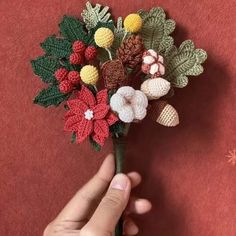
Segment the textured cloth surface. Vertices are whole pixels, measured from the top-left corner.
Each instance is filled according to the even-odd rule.
[[[190,38],[194,40],[197,47],[202,47],[209,53],[209,59],[205,65],[206,71],[202,76],[192,79],[188,88],[178,91],[171,102],[179,113],[181,122],[180,126],[168,129],[146,120],[139,124],[132,126],[127,146],[127,170],[139,170],[144,178],[143,184],[135,192],[140,195],[150,198],[154,206],[153,211],[145,217],[136,217],[141,230],[139,236],[236,236],[235,216],[236,202],[236,167],[228,163],[227,152],[236,148],[236,89],[236,60],[235,56],[236,34],[234,29],[236,18],[235,1],[205,0],[198,1],[194,0],[124,1],[109,1],[101,0],[100,3],[109,5],[114,15],[126,15],[141,8],[147,9],[158,4],[165,9],[170,17],[176,20],[177,28],[174,34],[177,44],[186,39]],[[1,146],[0,161],[0,236],[40,236],[46,224],[53,219],[71,197],[97,170],[105,154],[111,151],[111,142],[106,143],[101,153],[94,153],[88,142],[79,146],[70,144],[70,135],[63,132],[64,109],[45,109],[32,104],[32,99],[42,86],[41,82],[33,74],[29,61],[42,53],[38,45],[49,35],[58,31],[57,24],[64,14],[78,16],[85,4],[85,0],[40,0],[36,1],[24,0],[5,1],[0,1],[1,34],[0,53],[1,68],[0,77],[1,99],[0,114]]]

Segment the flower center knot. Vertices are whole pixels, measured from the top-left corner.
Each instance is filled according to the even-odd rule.
[[[85,112],[84,113],[85,119],[90,120],[94,117],[93,112],[93,111],[89,109]]]

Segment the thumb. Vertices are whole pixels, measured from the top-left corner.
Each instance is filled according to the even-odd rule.
[[[98,206],[96,210],[90,220],[85,226],[81,233],[86,232],[84,235],[95,235],[100,236],[111,235],[114,231],[115,227],[117,223],[128,203],[131,189],[131,185],[130,180],[126,175],[122,174],[117,174],[112,180],[109,188],[106,194]]]

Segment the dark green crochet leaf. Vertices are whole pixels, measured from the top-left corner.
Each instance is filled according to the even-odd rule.
[[[125,124],[122,122],[116,122],[114,125],[110,126],[110,132],[114,135],[112,136],[119,135],[123,135],[125,131]]]
[[[76,132],[73,132],[71,138],[71,143],[76,143]]]
[[[109,7],[107,6],[104,7],[99,4],[96,4],[94,8],[90,2],[86,2],[86,7],[81,14],[82,17],[86,27],[89,31],[97,26],[98,23],[108,23],[106,22],[112,23],[111,16],[111,15],[109,12]]]
[[[49,37],[42,43],[41,42],[41,46],[48,55],[54,56],[58,58],[63,58],[69,56],[72,52],[72,48],[71,44],[68,40],[64,39],[58,38],[54,35]]]
[[[152,49],[160,53],[164,52],[173,46],[174,41],[172,37],[168,36],[174,31],[175,27],[175,21],[171,20],[170,19],[166,20],[166,15],[163,9],[159,7],[157,8],[153,8],[148,12],[142,11],[144,10],[139,11],[139,13],[143,20],[143,25],[141,30],[140,33],[144,42],[145,47],[148,49]]]
[[[84,31],[83,24],[77,19],[73,17],[68,16],[64,16],[61,23],[59,25],[62,36],[63,36],[68,40],[71,42],[73,42],[77,40],[80,40],[87,44],[87,43],[89,39],[87,34],[88,33]]]
[[[54,85],[52,85],[45,89],[44,89],[35,97],[34,102],[36,104],[40,105],[44,107],[47,107],[51,105],[57,106],[62,102],[68,99],[70,95],[71,94],[64,94],[59,91],[58,86]]]
[[[165,53],[165,61],[166,69],[165,78],[169,81],[171,82],[174,87],[182,88],[186,86],[188,83],[188,76],[196,76],[200,75],[203,71],[204,70],[201,64],[207,59],[207,53],[202,49],[195,49],[194,43],[190,40],[186,40],[181,44],[179,48],[177,48],[174,46]]]
[[[90,135],[89,140],[91,145],[94,149],[96,151],[100,151],[101,149],[101,147],[97,142],[96,143]]]
[[[54,76],[55,71],[61,67],[61,66],[58,60],[45,56],[41,56],[36,59],[37,60],[32,60],[31,62],[33,70],[36,75],[40,76],[43,82],[48,83],[57,83],[56,79]]]

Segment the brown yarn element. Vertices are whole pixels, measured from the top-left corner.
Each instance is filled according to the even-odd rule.
[[[105,86],[108,89],[115,89],[121,86],[122,86],[126,85],[127,81],[126,80],[126,75],[123,64],[122,63],[118,58],[117,60],[113,60],[105,62],[102,66],[101,70],[102,76],[104,80]]]
[[[142,56],[145,49],[142,38],[138,35],[132,35],[126,39],[117,50],[116,55],[117,53],[117,57],[121,60],[124,65],[125,66],[126,66],[133,69],[134,68],[139,64],[142,62]]]
[[[161,113],[167,104],[168,104],[167,101],[159,100],[157,101],[153,101],[150,105],[148,112],[148,117],[152,120],[156,122]]]

